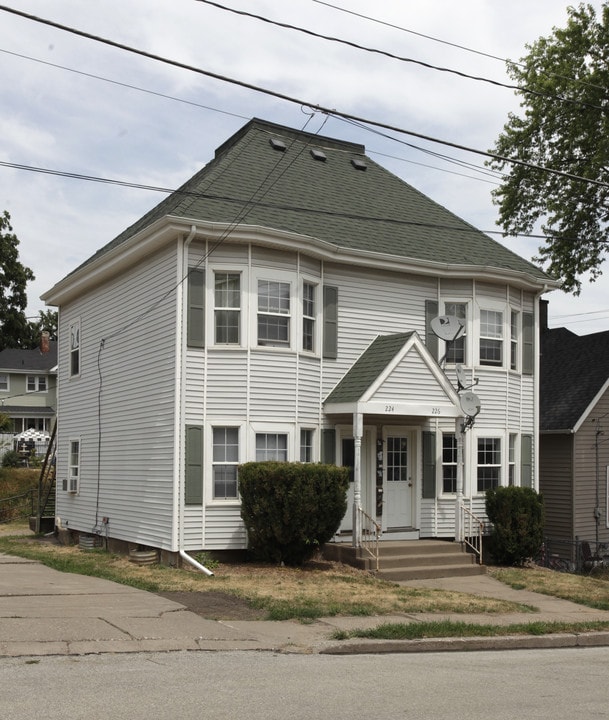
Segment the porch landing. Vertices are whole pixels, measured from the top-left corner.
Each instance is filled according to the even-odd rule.
[[[404,581],[409,580],[486,574],[486,567],[478,563],[475,555],[466,551],[461,544],[453,541],[432,539],[430,540],[396,540],[379,542],[379,570],[376,576],[387,581]],[[360,548],[355,548],[346,542],[330,542],[325,545],[323,551],[324,558],[341,562],[366,570],[375,572],[375,560]]]

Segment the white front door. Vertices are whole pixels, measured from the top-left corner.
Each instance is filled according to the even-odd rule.
[[[414,433],[398,428],[385,428],[383,432],[384,438],[383,469],[384,481],[383,530],[413,528],[414,500]]]

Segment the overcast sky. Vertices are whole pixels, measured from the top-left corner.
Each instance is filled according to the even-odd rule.
[[[391,140],[337,118],[311,114],[306,107],[141,56],[0,10],[0,162],[165,188],[177,188],[213,157],[215,149],[253,116],[310,131],[365,144],[368,155],[430,197],[485,232],[498,231],[491,191],[498,181],[484,170],[481,156],[393,132]],[[271,25],[194,0],[102,0],[6,0],[9,7],[146,52],[301,100],[478,150],[490,150],[511,111],[518,111],[518,100],[511,90]],[[560,0],[327,0],[221,0],[221,4],[431,65],[511,84],[500,57],[518,60],[526,54],[525,45],[565,24],[567,3]],[[162,193],[0,166],[0,211],[8,209],[18,238],[21,262],[33,270],[37,279],[28,286],[29,315],[45,308],[38,297],[166,196]],[[580,335],[609,329],[609,265],[604,276],[594,284],[585,281],[579,299],[556,290],[550,294],[550,327],[565,326]],[[536,254],[540,240],[493,236],[529,260]]]

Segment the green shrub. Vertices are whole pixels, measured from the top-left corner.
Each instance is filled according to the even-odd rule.
[[[289,565],[301,565],[313,556],[315,552],[335,534],[346,511],[347,504],[346,495],[349,482],[348,469],[330,465],[308,463],[304,464],[269,461],[247,463],[239,467],[239,484],[242,501],[241,514],[248,532],[248,546],[253,556],[261,560]]]
[[[531,488],[515,487],[499,487],[486,492],[486,513],[493,526],[490,541],[490,552],[495,562],[501,565],[521,565],[539,553],[543,540],[544,510],[542,496]]]
[[[16,468],[21,466],[21,459],[18,453],[14,450],[8,450],[4,455],[2,459],[2,466],[6,468]]]

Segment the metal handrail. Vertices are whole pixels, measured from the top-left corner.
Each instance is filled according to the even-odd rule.
[[[460,509],[461,515],[461,520],[460,525],[462,533],[462,542],[474,552],[478,558],[478,564],[482,565],[482,547],[484,526],[484,522],[461,503]]]
[[[375,561],[375,572],[379,571],[379,539],[381,531],[381,526],[371,516],[358,506],[357,511],[360,518],[361,528],[361,548]]]

